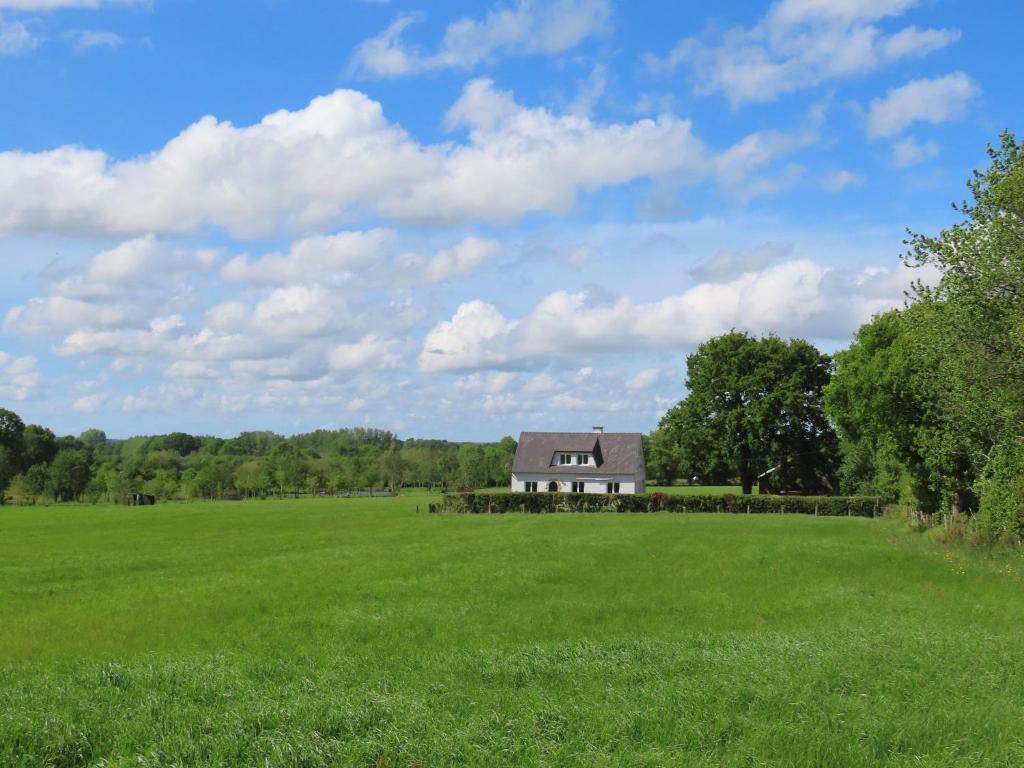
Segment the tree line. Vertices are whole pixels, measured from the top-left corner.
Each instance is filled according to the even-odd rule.
[[[666,483],[680,477],[706,485],[738,481],[748,494],[758,480],[777,490],[874,495],[961,523],[970,515],[970,529],[982,535],[1019,541],[1024,533],[1024,148],[1009,131],[989,150],[990,166],[969,179],[970,200],[954,205],[960,221],[935,235],[909,233],[904,261],[912,267],[930,267],[937,280],[916,280],[902,308],[877,315],[858,330],[849,348],[828,357],[803,340],[759,339],[735,332],[705,342],[687,361],[687,396],[666,414],[647,441],[648,472]]]
[[[27,425],[11,410],[0,409],[0,493],[30,504],[40,500],[124,502],[131,494],[149,494],[161,500],[186,499],[244,498],[303,493],[343,493],[356,489],[385,488],[396,490],[404,486],[436,488],[479,487],[506,485],[517,444],[508,436],[495,443],[456,443],[443,440],[401,440],[389,431],[361,428],[318,431],[287,437],[267,431],[246,432],[229,439],[180,433],[111,440],[99,429],[90,429],[77,436],[56,436],[52,430],[35,424]]]

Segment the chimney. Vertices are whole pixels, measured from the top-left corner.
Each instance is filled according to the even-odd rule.
[[[603,434],[604,432],[604,427],[602,426],[593,426],[592,430],[594,434]]]

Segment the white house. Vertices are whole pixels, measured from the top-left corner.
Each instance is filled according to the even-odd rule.
[[[588,433],[552,432],[521,432],[511,471],[511,492],[613,493],[632,494],[645,492],[645,467],[642,440],[640,433],[606,433],[601,426]]]

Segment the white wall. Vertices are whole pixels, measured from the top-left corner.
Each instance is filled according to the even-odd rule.
[[[585,493],[601,494],[606,493],[608,482],[620,482],[620,494],[644,493],[644,480],[642,476],[638,478],[633,475],[620,475],[600,474],[593,477],[579,476],[571,474],[512,473],[510,487],[513,492],[525,492],[525,482],[538,482],[538,492],[547,492],[549,482],[554,481],[559,482],[559,492],[567,493],[571,492],[573,481],[583,480],[586,484]]]

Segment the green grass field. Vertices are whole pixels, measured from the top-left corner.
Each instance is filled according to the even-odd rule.
[[[776,515],[572,515],[430,516],[423,495],[390,499],[333,499],[124,507],[0,508],[0,766],[302,766],[931,766],[1024,765],[1024,591],[1013,555],[942,549],[909,532],[897,521]]]

